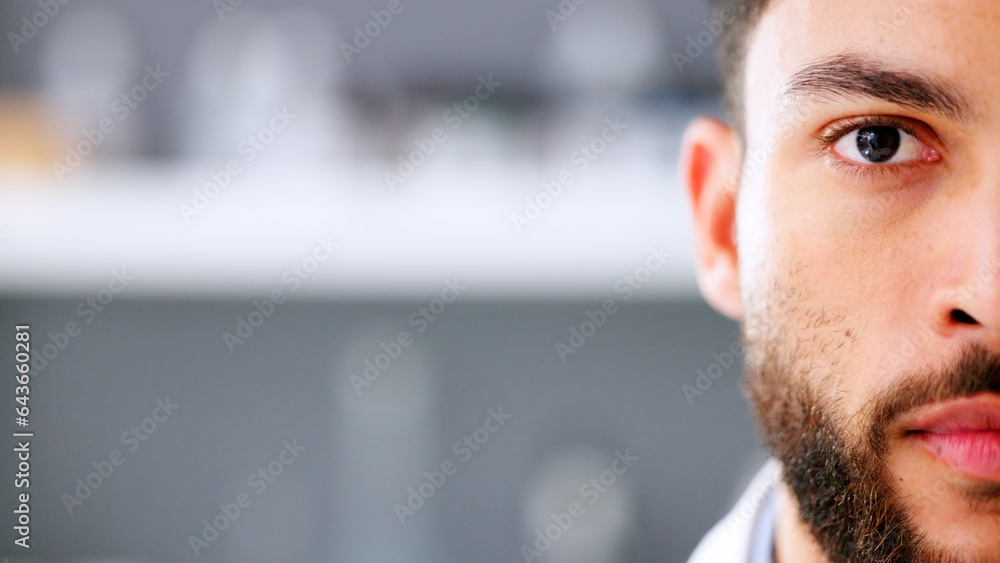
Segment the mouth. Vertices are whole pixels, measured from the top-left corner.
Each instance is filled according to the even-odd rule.
[[[976,396],[939,403],[921,409],[908,418],[906,436],[915,440],[932,455],[960,474],[976,480],[1000,481],[1000,394],[985,393]]]

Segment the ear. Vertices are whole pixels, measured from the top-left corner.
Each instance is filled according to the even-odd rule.
[[[693,213],[696,243],[696,270],[700,291],[709,304],[721,313],[737,320],[742,314],[740,295],[735,223],[736,211],[736,190],[739,166],[739,146],[733,132],[728,126],[713,118],[701,117],[690,124],[685,132],[680,165],[682,183],[687,191]]]

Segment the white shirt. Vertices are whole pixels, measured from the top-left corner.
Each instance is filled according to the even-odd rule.
[[[777,512],[777,486],[780,479],[781,467],[778,461],[771,459],[761,468],[731,512],[704,537],[687,563],[773,563],[773,551]]]

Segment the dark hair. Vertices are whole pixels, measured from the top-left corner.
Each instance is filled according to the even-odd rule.
[[[742,138],[745,124],[745,104],[743,87],[745,79],[745,59],[749,40],[764,10],[768,4],[768,0],[712,0],[714,8],[724,15],[729,24],[724,26],[720,38],[718,57],[723,83],[726,104],[733,126]]]

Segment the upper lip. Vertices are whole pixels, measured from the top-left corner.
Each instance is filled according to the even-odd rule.
[[[951,400],[922,407],[904,419],[904,426],[908,432],[936,434],[956,434],[969,432],[1000,431],[1000,395],[989,393],[984,393],[970,397]]]

